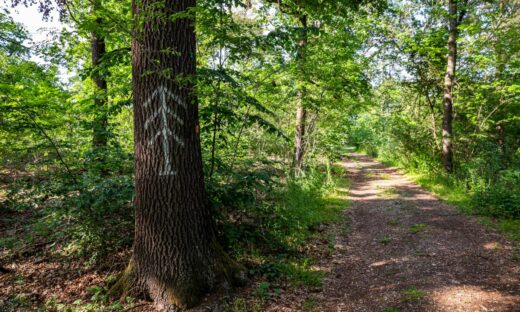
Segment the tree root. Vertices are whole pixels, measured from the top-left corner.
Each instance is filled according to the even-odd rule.
[[[108,292],[109,297],[114,298],[118,298],[122,300],[129,296],[138,295],[142,292],[138,290],[137,283],[137,276],[135,271],[135,267],[133,258],[131,258],[127,266],[124,271],[119,274],[115,282],[111,287]]]

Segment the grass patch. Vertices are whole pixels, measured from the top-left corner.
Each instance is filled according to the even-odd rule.
[[[257,283],[251,294],[262,302],[273,299],[282,288],[306,287],[317,289],[322,287],[325,272],[314,266],[313,254],[333,254],[336,236],[330,225],[337,224],[342,232],[348,230],[344,212],[348,205],[347,197],[350,185],[344,168],[340,164],[331,166],[324,165],[309,171],[305,177],[292,180],[283,180],[273,187],[260,193],[265,198],[254,205],[242,207],[245,216],[240,223],[230,223],[226,228],[228,241],[227,246],[231,247],[233,256],[250,265],[250,271]],[[244,310],[241,300],[228,303],[236,311]],[[247,312],[252,308],[248,301]],[[310,311],[312,302],[307,303]],[[321,253],[314,253],[317,247]]]
[[[383,187],[377,186],[377,189],[380,190],[378,194],[378,196],[385,198],[394,198],[399,196],[400,194],[399,190],[397,188],[393,187]]]
[[[346,207],[350,183],[346,176],[346,171],[341,165],[334,165],[328,168],[324,168],[321,174],[316,172],[309,177],[309,180],[305,180],[289,183],[289,187],[284,201],[291,211],[297,214],[302,222],[315,223],[337,221]],[[304,195],[300,192],[301,188],[313,189],[318,192],[313,193],[313,198]],[[321,181],[312,181],[317,179]],[[318,190],[316,186],[320,186]]]
[[[508,219],[499,219],[495,221],[498,228],[503,231],[509,234],[512,240],[519,242],[520,242],[520,220]]]
[[[233,211],[233,220],[226,219],[222,221],[227,246],[232,247],[232,252],[237,258],[258,263],[272,262],[271,256],[283,254],[291,256],[300,252],[308,243],[310,239],[322,235],[328,224],[341,222],[344,210],[347,206],[347,197],[349,184],[343,167],[337,166],[323,166],[309,171],[306,176],[298,179],[287,179],[283,177],[270,178],[269,182],[259,181],[256,191],[251,194],[234,194],[235,190],[243,187],[226,188],[225,198],[219,200],[229,205],[239,205],[228,209],[222,216],[227,217],[229,211]],[[238,202],[240,197],[244,198],[244,203]]]
[[[301,286],[312,286],[321,287],[323,279],[325,273],[316,269],[312,267],[311,262],[308,258],[303,261],[294,261],[284,262],[277,265],[281,273],[285,276],[292,286],[298,287]]]
[[[380,178],[383,180],[389,180],[391,177],[391,175],[387,173],[382,173],[381,175],[380,173]]]
[[[380,241],[380,243],[384,245],[388,245],[392,240],[392,239],[389,235],[385,235]]]
[[[317,307],[317,303],[315,299],[311,297],[310,297],[306,299],[303,304],[303,309],[307,311],[315,311]]]
[[[341,222],[344,229],[348,229],[344,223],[343,212],[348,206],[348,194],[350,183],[346,176],[346,170],[339,164],[328,166],[323,170],[327,175],[321,179],[322,183],[321,192],[315,192],[312,198],[299,191],[301,188],[297,187],[293,189],[289,186],[287,194],[283,201],[287,210],[281,215],[286,217],[286,220],[292,220],[298,223],[301,230],[296,234],[301,235],[298,241],[302,244],[311,238],[314,234],[311,229],[319,228],[319,224],[327,224]],[[302,259],[287,259],[275,265],[282,275],[285,276],[292,286],[321,286],[324,273],[313,268],[311,259],[305,257]],[[316,233],[320,235],[326,234],[328,243],[327,246],[330,252],[333,251],[335,243],[335,237],[330,235],[330,233]]]
[[[244,298],[235,298],[233,301],[225,303],[222,306],[222,310],[228,312],[259,312],[262,310],[261,303],[256,302],[254,303],[249,302]]]
[[[399,220],[395,219],[394,219],[387,221],[387,224],[393,226],[398,226],[400,224]]]
[[[412,286],[402,291],[403,296],[405,297],[402,299],[406,302],[417,302],[424,298],[426,296],[426,292],[423,291],[418,289],[417,288]]]
[[[411,233],[415,234],[419,233],[423,231],[427,228],[427,225],[425,224],[413,224],[409,229]]]

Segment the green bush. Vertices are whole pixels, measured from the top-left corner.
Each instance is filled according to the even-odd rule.
[[[122,246],[130,246],[132,241],[133,225],[133,207],[131,203],[133,192],[133,180],[131,176],[121,176],[101,177],[84,175],[80,181],[79,192],[77,196],[69,196],[64,204],[66,207],[63,212],[63,217],[67,217],[73,220],[69,233],[82,252],[86,252],[90,254],[107,252]]]
[[[472,185],[472,203],[475,208],[475,210],[478,214],[496,217],[515,218],[520,218],[520,170],[505,170],[500,172],[498,178],[494,181],[486,181],[480,180]]]
[[[75,177],[73,182],[70,177],[55,177],[51,179],[41,177],[42,181],[35,183],[28,181],[21,181],[11,185],[6,205],[8,210],[21,212],[29,211],[30,218],[23,221],[29,224],[33,234],[41,238],[50,239],[65,246],[67,251],[90,257],[94,260],[112,250],[131,245],[133,228],[133,208],[131,204],[133,193],[133,176],[125,175],[101,176],[94,174],[86,173]]]

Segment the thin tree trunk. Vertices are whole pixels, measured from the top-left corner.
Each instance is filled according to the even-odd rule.
[[[504,123],[500,122],[496,124],[497,139],[497,143],[500,149],[502,156],[507,156],[507,147],[505,137],[505,127]]]
[[[195,8],[195,0],[160,1],[156,0],[133,0],[133,11],[136,21],[132,49],[135,140],[135,231],[134,254],[129,266],[119,281],[128,282],[128,276],[133,275],[137,287],[153,299],[157,308],[162,311],[177,311],[197,305],[205,294],[213,290],[222,283],[230,284],[239,280],[240,268],[231,261],[217,242],[212,216],[205,191],[199,133],[198,102],[194,88],[194,79],[196,72],[196,45],[194,18],[183,16],[172,20],[171,15]],[[131,287],[120,283],[118,287],[125,288]]]
[[[428,90],[426,90],[426,98],[428,102],[430,110],[431,124],[432,132],[432,136],[435,144],[433,150],[434,154],[436,154],[440,149],[440,147],[437,132],[437,122],[435,116],[435,102],[431,100],[431,99],[428,93]]]
[[[453,172],[453,161],[452,138],[453,134],[452,129],[453,107],[453,85],[455,77],[457,52],[457,29],[458,23],[457,0],[449,0],[449,27],[448,50],[448,59],[444,85],[444,102],[442,142],[443,140],[442,148],[443,146],[442,154],[444,169],[449,173]]]
[[[304,162],[305,146],[306,110],[304,103],[305,94],[305,90],[303,86],[300,86],[297,95],[296,123],[295,136],[294,161],[293,162],[295,176],[301,176],[303,173]],[[298,45],[298,50],[297,61],[299,70],[300,80],[305,80],[305,54],[308,40],[307,27],[307,15],[303,15],[299,18],[301,26],[301,33]]]
[[[507,61],[505,56],[504,49],[502,42],[498,42],[493,46],[495,46],[496,60],[497,61],[496,68],[496,80],[502,85],[503,74]],[[500,150],[503,157],[506,157],[507,155],[505,136],[505,125],[500,118],[496,118],[498,119],[495,123],[496,134],[497,138],[497,144]],[[505,15],[505,5],[502,0],[499,4],[499,11],[501,15]],[[498,108],[501,105],[500,100],[496,104]]]
[[[211,179],[214,173],[215,167],[216,153],[217,133],[219,128],[218,111],[218,107],[220,103],[220,97],[221,81],[219,76],[218,80],[216,96],[215,102],[215,106],[213,114],[213,122],[211,152],[210,163],[210,167],[209,178]]]
[[[296,122],[295,141],[294,164],[295,175],[300,176],[303,172],[303,161],[305,149],[305,135],[306,115],[306,111],[302,104],[301,105],[303,95],[298,94],[298,105],[296,111]]]
[[[434,154],[437,154],[438,150],[440,149],[439,142],[437,134],[437,125],[434,111],[432,110],[430,114],[431,116],[431,122],[432,134],[434,142]]]
[[[107,82],[103,74],[99,68],[102,59],[106,52],[106,45],[104,36],[99,29],[102,24],[101,18],[96,18],[95,22],[97,29],[94,30],[91,35],[91,43],[92,65],[94,71],[93,80],[96,86],[94,103],[95,101],[96,116],[93,122],[93,145],[96,147],[102,147],[106,146],[108,141],[107,130],[107,125],[108,121],[106,112],[107,106]],[[93,5],[94,15],[99,7],[100,3],[97,0]]]
[[[210,167],[209,178],[211,179],[214,173],[215,167],[216,156],[217,140],[217,133],[219,129],[219,119],[218,112],[220,103],[221,91],[221,83],[222,83],[220,74],[219,73],[218,78],[214,110],[213,115],[213,123],[211,151],[210,163]],[[223,27],[223,12],[224,8],[222,3],[220,3],[219,14],[219,28],[221,32],[221,35],[225,35],[225,31]],[[223,52],[223,48],[220,41],[219,43],[219,54],[218,56],[219,60],[218,69],[220,72],[223,68],[223,57],[222,59]]]

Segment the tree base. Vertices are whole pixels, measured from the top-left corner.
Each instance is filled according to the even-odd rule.
[[[225,294],[229,293],[233,287],[237,287],[244,286],[248,281],[245,268],[231,259],[222,249],[218,243],[215,244],[216,259],[220,259],[214,269],[215,277],[215,281],[209,282],[205,285],[191,284],[185,284],[181,287],[172,285],[161,286],[163,295],[158,298],[152,298],[156,307],[161,311],[166,312],[177,312],[192,308],[201,303],[205,296],[209,293],[215,292]],[[119,274],[114,285],[109,290],[108,295],[113,298],[118,298],[123,301],[129,296],[148,299],[152,297],[150,286],[150,281],[139,280],[133,257],[124,271]]]
[[[115,282],[111,287],[108,292],[109,297],[118,298],[122,301],[129,296],[141,297],[143,293],[139,289],[137,281],[137,275],[135,271],[135,267],[133,258],[131,258],[127,266],[124,271],[119,274]]]

